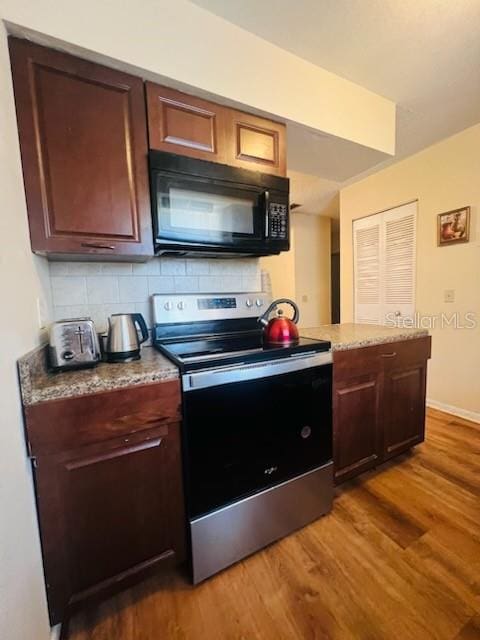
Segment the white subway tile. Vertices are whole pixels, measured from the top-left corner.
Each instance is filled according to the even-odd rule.
[[[133,271],[133,275],[146,275],[144,276],[153,275],[160,275],[160,259],[154,258],[144,263],[133,264],[132,267]]]
[[[115,276],[92,276],[86,278],[87,286],[87,294],[89,304],[93,304],[114,303],[119,302],[119,293],[118,278]]]
[[[141,313],[145,320],[148,328],[151,328],[153,325],[153,313],[152,306],[150,302],[146,303],[135,303],[135,309],[137,313]]]
[[[149,295],[157,293],[175,293],[175,283],[173,277],[161,276],[148,276],[148,291]]]
[[[241,271],[243,275],[256,275],[260,273],[260,269],[259,260],[255,258],[248,259],[243,259],[241,262]]]
[[[148,298],[148,281],[147,276],[142,277],[140,276],[118,276],[119,296],[120,302],[145,302]]]
[[[174,279],[175,293],[193,293],[198,291],[198,277],[192,276],[176,276]]]
[[[199,278],[198,291],[205,293],[213,293],[221,291],[222,277],[220,276],[201,276]]]
[[[261,278],[259,274],[258,276],[254,275],[252,276],[249,275],[241,277],[242,283],[241,287],[243,292],[262,292],[262,287]]]
[[[51,276],[52,294],[52,298],[54,306],[63,306],[83,304],[87,304],[86,277],[64,276]]]
[[[219,291],[224,292],[228,292],[235,293],[242,292],[242,277],[238,275],[226,275],[221,277],[220,287]]]
[[[254,268],[252,265],[252,260],[242,258],[240,259],[229,258],[229,259],[209,259],[210,273],[212,275],[241,275],[244,273],[251,273]]]
[[[107,275],[132,275],[132,263],[102,263],[102,274]]]
[[[90,317],[89,308],[87,305],[68,305],[66,306],[57,306],[53,308],[54,319],[57,320],[72,319],[82,317]]]
[[[105,263],[93,262],[69,262],[68,265],[68,275],[89,276],[98,275],[102,274],[102,268]]]
[[[95,325],[96,331],[99,333],[103,333],[108,329],[107,314],[105,309],[105,305],[89,305],[89,315],[93,321]]]
[[[184,259],[174,258],[161,258],[161,275],[167,275],[171,276],[186,275],[186,262]]]
[[[210,267],[209,260],[205,259],[197,258],[199,259],[186,259],[186,274],[195,276],[204,275],[208,275],[210,272]]]
[[[104,305],[104,311],[108,319],[108,317],[114,314],[120,314],[135,313],[136,311],[135,307],[135,303],[126,303],[108,304]]]
[[[68,275],[68,267],[69,263],[65,262],[49,262],[49,270],[50,276],[63,276]]]

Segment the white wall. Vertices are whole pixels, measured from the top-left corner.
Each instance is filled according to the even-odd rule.
[[[427,393],[429,400],[437,406],[453,412],[461,412],[480,421],[480,385],[478,374],[480,359],[480,290],[478,279],[480,268],[480,123],[342,190],[340,199],[341,243],[341,322],[350,322],[353,317],[353,285],[352,220],[418,199],[416,309],[427,324],[437,323],[432,328],[432,358],[429,364]],[[453,246],[437,247],[437,215],[442,212],[469,205],[472,213],[470,242]],[[474,329],[440,326],[442,312],[450,316],[456,312],[460,322],[466,325],[465,314],[475,313],[477,325]],[[444,300],[445,290],[455,290],[455,303],[449,303]]]
[[[115,0],[65,0],[60,4],[51,0],[2,0],[1,17],[15,24],[128,64],[156,75],[160,79],[170,79],[226,99],[363,145],[390,154],[395,151],[395,103],[310,63],[185,0],[143,0],[119,2]]]
[[[43,294],[42,282],[46,288],[47,271],[46,260],[34,257],[30,251],[17,133],[5,29],[0,23],[0,129],[1,133],[0,154],[0,191],[2,195],[2,206],[0,214],[0,236],[2,240],[0,258],[0,298],[2,305],[0,316],[0,334],[1,338],[0,371],[1,410],[0,417],[0,638],[7,640],[45,640],[49,634],[41,558],[30,463],[26,453],[15,359],[37,345],[39,338],[36,307],[36,297]]]
[[[300,325],[304,327],[316,327],[322,324],[331,323],[331,221],[329,217],[297,213],[293,215],[295,230],[295,279],[296,299],[300,312]]]

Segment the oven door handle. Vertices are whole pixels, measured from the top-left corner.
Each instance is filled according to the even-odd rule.
[[[245,364],[214,368],[203,371],[190,373],[182,375],[182,385],[184,393],[205,388],[269,377],[330,364],[332,360],[332,355],[329,351],[317,353],[313,355],[309,354],[260,363]]]

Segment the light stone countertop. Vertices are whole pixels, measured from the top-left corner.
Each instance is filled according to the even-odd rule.
[[[141,359],[128,363],[101,363],[93,368],[52,373],[47,370],[46,353],[46,347],[38,348],[18,360],[18,367],[23,404],[27,406],[50,400],[81,396],[99,392],[176,379],[180,376],[176,366],[151,346],[144,346],[141,351]]]
[[[93,393],[176,379],[180,376],[176,366],[151,346],[142,347],[141,359],[130,363],[120,363],[116,364],[102,363],[93,368],[54,373],[47,371],[46,350],[44,345],[32,351],[18,360],[18,367],[23,403],[26,406],[52,400],[88,395]],[[402,329],[364,324],[345,323],[327,325],[311,328],[300,329],[300,336],[326,340],[332,342],[332,350],[345,350],[416,338],[428,335],[428,331],[421,329]]]
[[[398,328],[367,324],[345,323],[339,324],[327,324],[312,328],[300,328],[299,331],[301,336],[309,338],[326,340],[331,342],[332,346],[332,351],[352,349],[405,340],[413,339],[428,335],[428,331],[424,329],[408,328]]]

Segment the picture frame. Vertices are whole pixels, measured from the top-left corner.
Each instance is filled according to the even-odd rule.
[[[465,243],[469,241],[470,231],[470,205],[438,214],[437,219],[437,246],[444,246],[461,243]]]

